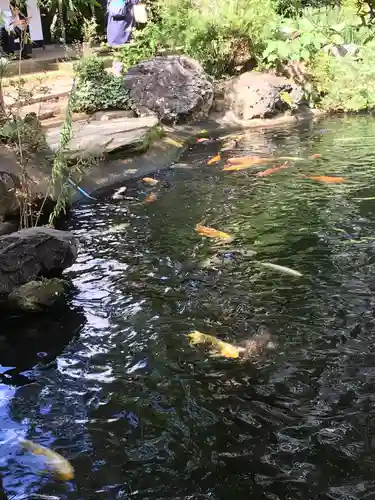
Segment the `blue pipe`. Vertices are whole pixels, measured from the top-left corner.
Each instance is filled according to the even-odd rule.
[[[97,199],[91,196],[81,188],[77,185],[69,178],[68,177],[68,182],[79,192],[84,196],[89,199],[96,201],[97,201]]]

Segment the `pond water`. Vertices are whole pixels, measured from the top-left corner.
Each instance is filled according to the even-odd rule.
[[[253,173],[280,164],[280,160],[239,172],[222,172],[223,163],[207,166],[207,160],[222,147],[221,141],[195,144],[176,167],[158,174],[159,186],[129,184],[128,200],[113,202],[109,197],[96,204],[77,207],[70,225],[80,242],[79,260],[67,273],[77,289],[66,309],[59,315],[31,319],[3,318],[0,341],[0,478],[7,498],[45,498],[37,495],[51,495],[63,499],[228,499],[232,497],[262,499],[375,499],[375,328],[374,317],[375,237],[375,201],[362,199],[374,197],[375,149],[375,123],[373,118],[357,117],[244,135],[227,155],[258,154],[271,157],[294,156],[296,160],[287,160],[291,167],[261,178]],[[277,347],[245,361],[211,357],[203,348],[189,346],[186,334],[195,329],[215,335],[235,345],[266,329],[272,334]],[[25,437],[56,450],[70,460],[76,469],[76,480],[64,484],[43,471],[43,461],[19,448],[15,437]],[[195,233],[197,222],[230,233],[235,240],[224,245]],[[260,267],[258,261],[279,264],[301,272],[301,278]],[[326,183],[308,176],[343,176],[342,183]],[[151,204],[143,202],[152,191],[159,195]]]

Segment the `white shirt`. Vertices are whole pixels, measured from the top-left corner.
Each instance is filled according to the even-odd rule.
[[[9,10],[2,10],[1,8],[0,13],[0,24],[5,27],[5,28],[8,32],[11,28],[11,23],[13,19],[13,16],[11,11]]]
[[[20,19],[19,15],[13,17],[13,13],[9,10],[1,10],[0,14],[1,16],[1,23],[5,28],[8,31],[12,30],[14,26],[11,22],[17,21]],[[21,25],[17,26],[21,29],[25,29],[27,27],[22,25]]]

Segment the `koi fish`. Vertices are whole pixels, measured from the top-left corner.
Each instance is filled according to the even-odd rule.
[[[252,163],[243,163],[241,164],[235,164],[227,165],[229,164],[224,165],[223,171],[240,171],[245,170],[254,166],[254,164]]]
[[[302,273],[287,267],[271,263],[263,262],[258,262],[258,264],[262,266],[282,273],[297,277],[299,277],[303,276]]]
[[[199,235],[205,236],[209,238],[220,239],[220,240],[229,241],[233,240],[233,237],[227,233],[220,231],[210,227],[204,226],[200,224],[197,224],[195,228]]]
[[[264,171],[260,172],[254,175],[257,177],[265,177],[272,174],[284,169],[291,167],[289,166],[292,166],[285,163],[283,165],[276,167],[270,168]]]
[[[190,345],[205,345],[209,347],[210,351],[214,356],[218,356],[228,358],[235,359],[239,358],[240,353],[245,352],[245,348],[239,347],[220,340],[213,336],[208,334],[202,333],[198,331],[194,331],[190,333],[189,332],[188,337],[190,341]]]
[[[165,139],[164,137],[164,142],[168,143],[176,147],[182,147],[184,146],[181,142],[177,141],[172,138],[168,137],[166,137]]]
[[[142,181],[147,184],[154,185],[158,184],[159,182],[159,181],[153,178],[149,177],[146,177],[142,178]]]
[[[68,481],[74,479],[74,471],[73,467],[68,460],[59,454],[49,449],[31,441],[27,440],[21,439],[20,444],[24,446],[30,452],[35,455],[40,455],[45,457],[46,461],[49,466],[53,471],[57,478],[64,481]]]
[[[307,176],[307,178],[320,182],[327,183],[338,183],[345,182],[347,179],[343,177],[322,176],[321,176],[320,175],[318,176]]]
[[[319,159],[323,156],[321,154],[317,153],[311,155],[307,158],[312,159]]]
[[[207,163],[207,165],[209,165],[219,162],[221,159],[221,155],[219,154],[217,155],[212,157]]]
[[[255,165],[259,164],[268,163],[272,162],[273,158],[265,158],[254,156],[245,156],[243,157],[238,157],[228,158],[227,162],[230,165],[247,164],[251,165],[251,164]]]
[[[205,143],[210,142],[212,141],[208,138],[197,138],[196,141],[198,143]]]
[[[158,196],[157,193],[151,193],[144,199],[144,203],[147,204],[151,203],[157,200]]]
[[[300,157],[286,156],[282,156],[278,157],[279,160],[283,160],[296,161],[302,161],[305,159]]]

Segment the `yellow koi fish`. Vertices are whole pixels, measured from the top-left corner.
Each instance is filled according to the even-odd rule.
[[[59,454],[51,450],[31,441],[27,440],[21,439],[20,444],[24,446],[30,452],[35,455],[40,455],[45,457],[48,465],[58,479],[65,481],[73,480],[74,476],[74,470],[72,466],[69,461]]]
[[[226,342],[222,341],[211,335],[199,332],[200,331],[194,331],[190,333],[189,332],[188,337],[190,341],[190,345],[197,345],[202,344],[208,346],[210,350],[213,355],[228,358],[235,359],[239,357],[240,353],[242,353],[246,350],[244,348],[235,346]]]
[[[196,227],[196,231],[201,235],[210,238],[218,239],[226,241],[232,241],[233,237],[227,233],[199,224],[197,224]]]

